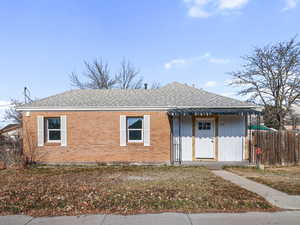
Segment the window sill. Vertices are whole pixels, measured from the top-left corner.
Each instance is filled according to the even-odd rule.
[[[127,142],[127,145],[144,145],[144,142]]]
[[[46,146],[59,146],[62,144],[59,142],[47,142],[43,145]]]

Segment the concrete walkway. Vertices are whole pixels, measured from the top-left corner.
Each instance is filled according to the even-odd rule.
[[[250,180],[246,178],[242,177],[230,172],[222,170],[218,170],[214,171],[211,171],[215,174],[223,178],[224,179],[229,181],[240,186],[265,198],[267,201],[276,206],[283,209],[290,209],[299,210],[300,208],[300,196],[290,195],[287,194],[279,191],[267,186]]]
[[[0,216],[0,225],[221,225],[264,225],[262,224],[275,225],[281,224],[288,225],[294,225],[299,224],[300,218],[300,211],[284,211],[286,212],[266,213],[255,212],[249,213],[215,213],[193,214],[172,213],[152,214],[147,214],[127,216],[115,215],[94,215],[72,216],[50,217],[46,217],[34,218],[26,216]]]

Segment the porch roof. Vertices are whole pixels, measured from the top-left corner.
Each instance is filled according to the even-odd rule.
[[[168,110],[168,114],[172,116],[177,116],[182,115],[184,116],[189,115],[202,116],[221,115],[260,115],[263,113],[262,112],[256,109],[250,108],[176,108]]]

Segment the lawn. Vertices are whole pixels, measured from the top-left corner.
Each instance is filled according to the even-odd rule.
[[[249,168],[237,167],[228,168],[226,169],[237,174],[253,180],[260,183],[267,185],[273,188],[287,193],[293,195],[300,195],[300,166],[295,166],[291,167],[269,167],[264,170],[260,170],[255,168]]]
[[[180,212],[215,212],[272,211],[277,210],[258,195],[254,194],[216,176],[206,169],[201,167],[181,167],[163,166],[159,167],[127,166],[101,166],[96,168],[76,167],[34,168],[23,170],[6,170],[0,171],[0,215],[11,214],[24,214],[36,216],[73,215],[103,213],[131,214],[138,213],[148,213],[173,211]]]

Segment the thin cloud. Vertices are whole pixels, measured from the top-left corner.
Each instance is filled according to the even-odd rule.
[[[178,65],[182,65],[186,64],[186,60],[182,59],[175,59],[170,61],[166,63],[165,62],[165,66],[164,64],[165,69],[170,69],[174,66]]]
[[[238,10],[245,6],[249,1],[250,0],[183,0],[188,10],[188,14],[190,17],[199,18],[207,18],[211,16],[219,14],[226,15],[230,14],[230,12],[233,12]]]
[[[230,97],[232,98],[236,97],[236,93],[232,92],[225,92],[220,94],[223,96],[228,97]]]
[[[219,3],[219,9],[237,9],[241,8],[247,4],[248,2],[248,0],[220,0]]]
[[[227,86],[228,86],[235,81],[233,78],[229,78],[231,79],[225,79],[224,81],[224,85]]]
[[[298,3],[299,3],[299,0],[285,0],[285,8],[284,6],[283,11],[285,11],[296,8]]]
[[[200,56],[187,58],[174,59],[169,61],[164,64],[164,68],[166,69],[170,69],[177,66],[183,66],[185,65],[203,61],[214,64],[227,64],[231,62],[229,59],[222,58],[218,58],[211,56],[212,55],[208,52]]]
[[[215,81],[207,81],[204,86],[207,87],[216,87],[217,86],[217,82]]]
[[[242,83],[237,84],[235,83],[239,81],[239,79],[235,78],[230,78],[232,79],[228,79],[224,80],[224,85],[227,86],[231,86],[233,88],[239,88],[243,87],[244,88],[249,87],[249,84],[240,84]]]

